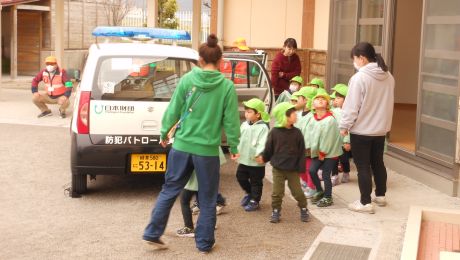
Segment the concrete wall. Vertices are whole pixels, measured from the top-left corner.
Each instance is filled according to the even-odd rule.
[[[11,50],[10,45],[11,47],[11,40],[10,42],[11,36],[11,13],[8,8],[3,8],[1,18],[2,19],[1,24],[2,28],[1,29],[2,34],[1,37],[3,45],[2,48],[2,55],[5,57],[10,58]]]
[[[224,29],[223,44],[226,46],[231,46],[234,40],[239,37],[244,37],[249,46],[256,46],[260,48],[277,48],[282,47],[284,40],[290,37],[295,38],[300,46],[302,38],[302,24],[303,0],[230,0],[225,2],[224,7]]]
[[[314,37],[313,48],[320,50],[328,50],[329,28],[330,8],[331,0],[316,0],[315,3],[315,14],[314,33]]]
[[[422,1],[414,0],[410,0],[406,1],[396,1],[396,16],[394,37],[393,58],[393,65],[392,69],[395,79],[395,103],[417,104],[418,82],[421,33],[422,15]]]

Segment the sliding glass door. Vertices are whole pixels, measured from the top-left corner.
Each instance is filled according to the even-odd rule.
[[[416,153],[420,156],[445,164],[451,165],[455,162],[456,154],[458,110],[458,98],[460,83],[460,5],[459,0],[425,0],[423,17],[421,59],[419,82],[419,102],[417,126],[417,136]]]

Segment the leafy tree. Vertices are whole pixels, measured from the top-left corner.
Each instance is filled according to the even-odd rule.
[[[158,0],[158,26],[161,28],[177,29],[178,25],[178,18],[174,16],[178,8],[178,4],[177,4],[176,0]]]

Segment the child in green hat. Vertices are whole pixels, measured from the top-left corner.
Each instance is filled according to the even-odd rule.
[[[289,90],[285,90],[277,97],[275,105],[276,105],[282,102],[289,102],[291,99],[293,93],[298,91],[301,87],[303,83],[303,81],[302,77],[298,76],[294,76],[290,81],[290,83]]]
[[[259,209],[259,203],[261,199],[263,186],[263,181],[265,174],[265,163],[260,163],[256,162],[256,158],[262,153],[265,147],[265,143],[269,132],[268,123],[270,119],[269,115],[265,111],[265,105],[263,101],[256,98],[243,102],[245,110],[245,117],[246,121],[242,123],[240,129],[241,133],[240,142],[238,146],[240,156],[238,159],[239,164],[237,169],[236,176],[238,182],[246,194],[241,201],[241,206],[243,206],[246,211],[254,211]]]
[[[319,78],[314,78],[310,81],[309,86],[310,86],[322,89],[324,89],[324,85],[325,85],[323,80]]]
[[[286,101],[275,106],[271,115],[276,119],[275,127],[270,132],[268,136],[264,151],[261,156],[256,159],[261,163],[270,161],[273,168],[272,212],[270,223],[277,223],[280,221],[282,201],[285,193],[285,181],[287,180],[291,193],[296,200],[300,209],[300,217],[301,221],[305,222],[309,221],[309,213],[307,207],[307,202],[300,185],[298,174],[305,171],[305,147],[303,137],[301,131],[294,126],[297,120],[297,114],[294,106]]]
[[[339,158],[339,162],[343,171],[341,182],[344,183],[349,182],[350,164],[349,159],[350,161],[351,153],[350,136],[348,133],[343,139],[343,154]],[[334,103],[334,107],[332,110],[334,116],[339,123],[342,116],[342,107],[348,92],[348,86],[344,84],[336,84],[333,88],[335,95]],[[337,166],[333,172],[331,179],[333,185],[339,185],[339,170]]]
[[[320,92],[313,99],[313,117],[310,122],[307,129],[307,134],[309,134],[310,149],[312,161],[309,171],[312,179],[316,187],[317,193],[311,198],[312,202],[317,204],[318,207],[326,207],[333,204],[332,195],[331,173],[337,165],[338,156],[342,155],[342,138],[339,130],[337,121],[330,110],[329,104],[330,98],[328,94]],[[323,189],[318,174],[318,170],[322,167],[322,175],[324,182],[324,191]]]

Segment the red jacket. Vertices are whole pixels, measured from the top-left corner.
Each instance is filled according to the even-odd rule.
[[[290,81],[293,77],[301,75],[301,65],[299,57],[296,53],[289,57],[288,56],[284,56],[282,52],[279,52],[275,57],[272,63],[271,72],[271,79],[275,95],[280,95],[284,90],[288,90],[289,88]],[[283,77],[279,77],[279,71],[284,73]]]

